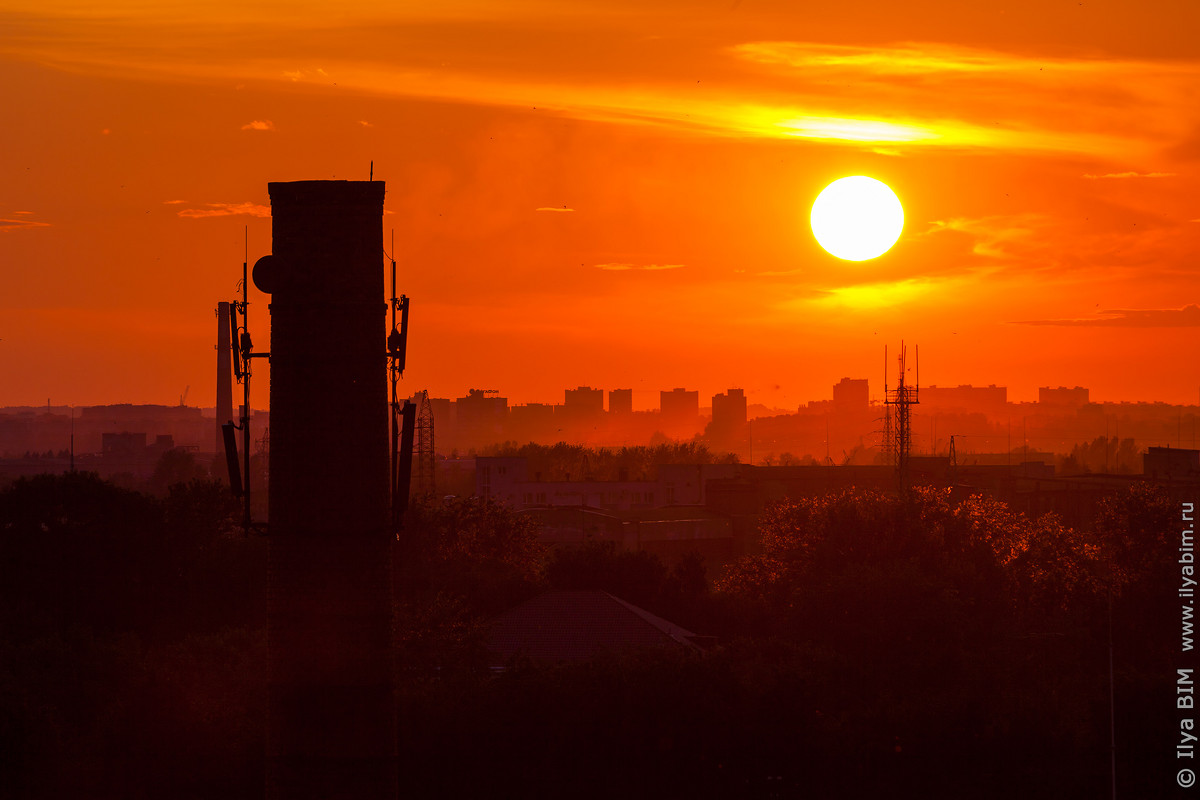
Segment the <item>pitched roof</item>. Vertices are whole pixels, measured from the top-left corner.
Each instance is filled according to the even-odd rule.
[[[603,591],[552,591],[544,593],[505,612],[493,620],[487,639],[487,648],[493,665],[503,665],[515,657],[525,657],[537,661],[566,661],[585,660],[605,650],[621,650],[660,646],[699,649],[694,641],[695,634]]]

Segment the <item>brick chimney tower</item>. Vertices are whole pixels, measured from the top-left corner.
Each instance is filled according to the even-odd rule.
[[[384,182],[304,181],[268,184],[273,218],[273,251],[254,266],[254,284],[271,295],[271,444],[268,596],[269,702],[267,757],[268,798],[395,798],[397,791],[397,739],[393,689],[391,531],[389,527],[389,471],[382,226]]]

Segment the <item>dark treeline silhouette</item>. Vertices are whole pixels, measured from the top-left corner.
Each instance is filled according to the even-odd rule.
[[[531,478],[540,474],[540,479],[549,481],[574,480],[654,480],[657,476],[657,466],[664,464],[691,464],[738,463],[737,455],[711,451],[705,444],[696,442],[665,442],[652,445],[611,448],[597,448],[561,442],[553,445],[530,443],[521,446],[512,441],[480,449],[479,456],[522,457],[528,460],[528,473]]]
[[[1174,731],[1161,723],[1174,710],[1178,509],[1154,489],[1139,485],[1103,503],[1094,531],[1072,531],[1052,517],[1030,520],[997,502],[923,489],[904,499],[858,491],[774,504],[760,519],[761,549],[711,582],[699,558],[683,558],[670,570],[657,557],[598,544],[546,552],[529,518],[476,500],[415,501],[395,550],[401,796],[848,797],[1084,797],[1106,793],[1109,773],[1108,597],[1113,596],[1119,787],[1125,796],[1154,796],[1157,777],[1173,775]],[[227,492],[212,482],[175,483],[162,498],[131,492],[84,473],[21,479],[0,493],[0,747],[0,783],[12,797],[260,797],[265,730],[264,539],[241,534]],[[547,589],[603,589],[719,643],[704,653],[661,650],[610,654],[570,665],[514,662],[499,674],[489,669],[483,642],[489,617]]]
[[[0,493],[0,745],[7,755],[0,760],[0,784],[11,797],[143,797],[244,795],[246,786],[261,785],[263,764],[264,606],[265,544],[260,538],[245,538],[233,527],[228,487],[200,479],[173,485],[162,499],[115,486],[88,472],[20,479]]]
[[[1083,442],[1075,445],[1069,454],[1056,459],[1056,467],[1059,474],[1108,473],[1137,474],[1142,472],[1144,451],[1138,449],[1133,438],[1126,438],[1118,441],[1116,437],[1099,436],[1090,442]]]

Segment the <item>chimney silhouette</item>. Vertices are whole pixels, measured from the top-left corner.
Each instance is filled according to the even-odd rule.
[[[384,182],[304,181],[268,184],[273,218],[273,251],[254,266],[254,284],[271,295],[271,443],[268,614],[269,707],[267,755],[268,798],[394,798],[397,793],[397,743],[393,691],[391,575],[388,481],[389,472],[382,230]]]
[[[216,444],[214,464],[214,474],[219,474],[218,466],[225,463],[225,449],[222,425],[233,419],[232,390],[232,380],[231,376],[232,366],[230,320],[231,311],[229,302],[219,302],[216,311],[218,323],[217,332],[216,419],[215,430]]]

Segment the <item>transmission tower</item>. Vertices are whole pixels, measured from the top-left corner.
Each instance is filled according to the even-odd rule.
[[[416,489],[417,494],[435,495],[436,491],[434,435],[434,418],[427,390],[423,390],[418,396],[418,413],[416,425],[417,450]]]
[[[906,380],[906,349],[902,341],[898,362],[899,371],[896,389],[888,389],[885,376],[885,403],[888,407],[887,425],[890,433],[889,439],[890,449],[896,470],[898,487],[901,492],[907,492],[910,486],[911,424],[911,406],[919,403],[918,395],[919,387],[919,349],[916,353],[917,359],[916,379],[913,385],[909,385]]]
[[[887,383],[887,349],[885,345],[883,379],[885,389],[884,398],[884,413],[881,449],[883,458],[883,463],[894,466],[896,465],[894,446],[893,417],[892,406],[888,400]]]
[[[957,485],[957,460],[955,442],[955,436],[951,434],[949,442],[949,474],[951,488]]]
[[[257,448],[256,454],[259,458],[258,472],[262,479],[262,484],[267,485],[269,478],[269,465],[270,437],[269,428],[264,427],[262,437],[256,440]]]

